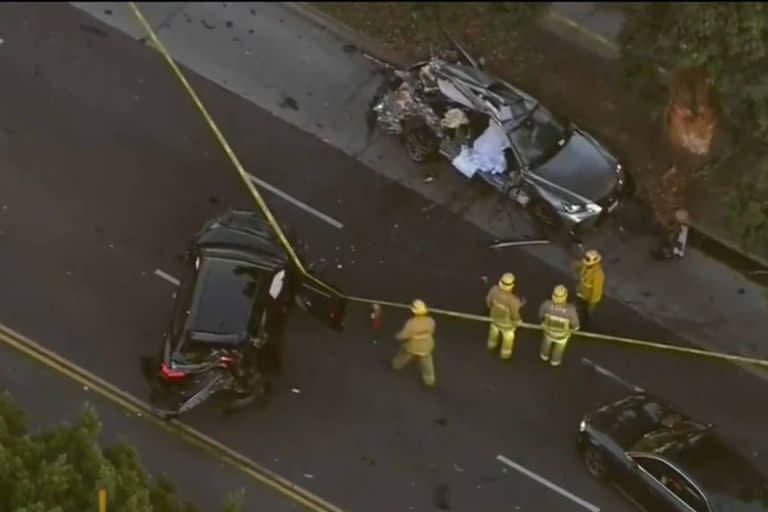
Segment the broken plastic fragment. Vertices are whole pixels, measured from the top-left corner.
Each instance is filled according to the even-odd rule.
[[[311,479],[315,478],[313,474],[306,473],[305,472],[304,477]]]
[[[301,392],[302,391],[298,388],[292,388],[292,392],[296,394],[300,394]]]

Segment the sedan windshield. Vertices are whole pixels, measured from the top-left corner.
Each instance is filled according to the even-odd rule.
[[[550,112],[537,105],[529,113],[526,119],[509,133],[511,141],[525,166],[532,169],[539,166],[554,156],[566,142],[568,131]]]

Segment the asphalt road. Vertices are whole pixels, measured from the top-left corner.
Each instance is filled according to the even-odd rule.
[[[101,441],[106,445],[122,440],[135,448],[147,473],[154,476],[165,475],[175,483],[180,496],[186,501],[197,505],[200,510],[214,512],[226,494],[242,490],[246,493],[246,506],[262,506],[262,510],[279,511],[302,511],[299,505],[254,481],[233,467],[213,459],[204,451],[148,422],[145,418],[136,416],[69,379],[47,368],[3,344],[0,348],[0,389],[10,392],[15,402],[25,410],[30,432],[35,433],[46,430],[63,423],[73,423],[86,402],[95,408],[101,421]],[[45,390],[48,398],[41,399],[41,390]],[[108,506],[112,501],[108,495]],[[202,479],[206,485],[199,485]]]
[[[0,95],[5,100],[0,125],[0,267],[0,320],[134,394],[147,393],[138,371],[138,355],[154,350],[162,334],[174,286],[154,275],[156,269],[179,276],[181,254],[191,235],[210,217],[230,206],[250,205],[241,183],[157,54],[66,5],[0,5],[0,66],[4,71]],[[618,493],[589,479],[572,447],[579,418],[600,402],[621,396],[623,387],[579,363],[582,355],[636,384],[666,396],[687,411],[715,423],[762,467],[768,469],[764,383],[727,364],[588,342],[572,342],[563,368],[551,369],[537,361],[538,337],[520,332],[512,363],[504,364],[485,353],[483,324],[438,319],[437,390],[422,390],[414,370],[394,376],[387,365],[396,347],[390,334],[404,317],[386,310],[384,331],[376,337],[365,328],[367,310],[352,309],[346,334],[325,332],[314,320],[297,316],[290,329],[286,370],[277,397],[268,412],[248,411],[226,420],[214,409],[202,409],[188,418],[191,424],[341,507],[350,510],[433,510],[445,500],[452,510],[579,510],[582,506],[495,459],[501,454],[602,510],[632,510]],[[573,279],[516,250],[488,251],[486,236],[454,215],[366,169],[356,161],[200,78],[190,78],[247,168],[253,174],[344,225],[341,229],[266,191],[265,196],[277,215],[306,238],[323,274],[351,293],[408,301],[418,296],[434,306],[480,312],[487,288],[506,270],[515,271],[530,316],[556,283]],[[601,307],[595,329],[681,344],[675,336],[610,300]]]

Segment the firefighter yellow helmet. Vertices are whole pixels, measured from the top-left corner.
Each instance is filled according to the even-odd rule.
[[[583,261],[586,266],[592,266],[600,262],[602,258],[598,251],[594,250],[589,250],[585,253]]]
[[[566,301],[568,296],[568,292],[567,288],[563,285],[558,285],[553,289],[552,300],[555,304],[564,304]]]
[[[501,278],[498,284],[501,289],[508,292],[512,290],[514,286],[515,282],[515,276],[511,273],[505,273]]]
[[[411,311],[416,315],[426,315],[428,311],[426,304],[421,300],[417,299],[412,302]]]

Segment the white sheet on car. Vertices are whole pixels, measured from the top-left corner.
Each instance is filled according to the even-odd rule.
[[[476,139],[471,147],[463,146],[461,152],[452,162],[455,168],[468,178],[472,178],[477,171],[495,174],[503,173],[506,169],[506,161],[504,152],[509,146],[509,142],[503,128],[494,121],[490,119],[488,127],[481,136]]]

